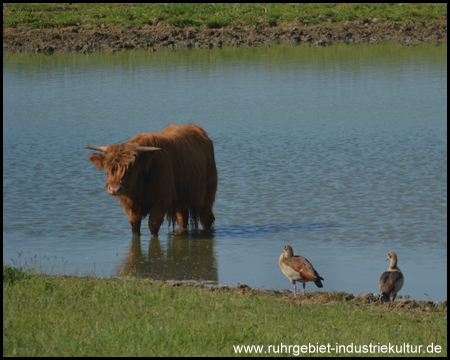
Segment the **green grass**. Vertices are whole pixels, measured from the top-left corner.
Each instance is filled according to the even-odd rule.
[[[218,3],[149,3],[145,4],[59,3],[44,4],[40,3],[3,3],[3,28],[15,28],[19,26],[27,28],[60,28],[70,26],[90,28],[99,26],[103,24],[116,26],[131,27],[147,24],[150,19],[160,17],[172,26],[181,27],[189,26],[211,28],[219,28],[225,26],[262,24],[266,26],[271,26],[281,22],[291,22],[298,17],[312,24],[323,24],[330,20],[334,22],[340,22],[358,20],[368,20],[374,18],[385,18],[390,21],[420,20],[427,23],[438,19],[447,14],[447,3],[308,3],[304,4],[256,3]]]
[[[431,344],[443,346],[439,356],[447,356],[447,331],[446,312],[417,312],[401,310],[386,311],[386,307],[370,307],[350,305],[344,302],[331,305],[305,305],[281,296],[265,295],[260,292],[249,291],[243,295],[225,290],[213,290],[198,286],[176,285],[140,280],[58,277],[30,274],[4,265],[3,270],[3,356],[203,356],[234,355],[233,345],[264,345],[266,351],[269,345],[336,345],[403,344],[422,345],[424,349]]]

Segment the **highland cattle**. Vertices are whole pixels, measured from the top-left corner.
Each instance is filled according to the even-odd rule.
[[[84,147],[102,152],[92,154],[89,159],[101,170],[105,168],[107,175],[105,187],[108,193],[117,197],[128,215],[134,236],[139,236],[142,219],[149,215],[148,224],[152,236],[157,236],[165,217],[173,224],[177,222],[181,228],[187,228],[189,224],[197,228],[199,220],[204,229],[210,229],[213,225],[215,218],[212,210],[217,188],[218,178],[215,160],[213,143],[203,128],[196,125],[169,125],[160,132],[154,132],[137,134],[125,143],[102,146],[86,146]]]

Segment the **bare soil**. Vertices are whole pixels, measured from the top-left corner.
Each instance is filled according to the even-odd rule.
[[[227,46],[258,46],[268,44],[288,44],[295,45],[304,44],[312,46],[325,46],[335,43],[378,43],[384,41],[393,41],[405,45],[416,45],[423,42],[436,44],[447,43],[447,16],[443,16],[439,21],[427,24],[421,21],[408,21],[404,23],[390,22],[383,18],[376,18],[364,21],[349,21],[342,23],[331,22],[324,26],[311,25],[305,20],[298,18],[293,23],[263,23],[251,26],[228,27],[217,29],[175,28],[158,18],[151,19],[146,25],[129,28],[101,26],[91,30],[80,29],[76,27],[28,30],[19,28],[3,28],[3,50],[20,51],[24,50],[49,55],[55,52],[86,54],[105,49],[112,52],[133,49],[147,49],[152,52],[157,48],[167,48],[171,50],[184,49],[200,49]]]
[[[223,286],[217,287],[210,287],[209,291],[224,291],[231,294],[235,294],[245,296],[251,295],[266,298],[276,298],[281,300],[294,302],[298,304],[313,305],[319,304],[324,305],[331,305],[343,303],[353,306],[380,307],[389,310],[389,303],[380,301],[380,296],[375,294],[355,295],[344,292],[324,292],[318,291],[308,292],[304,295],[298,294],[294,300],[292,291],[288,290],[263,290],[251,289],[248,285],[242,284],[236,287]],[[428,312],[447,312],[447,300],[442,303],[431,301],[410,300],[408,295],[403,296],[398,296],[396,300],[392,304],[390,311],[397,310]],[[183,286],[203,286],[201,285],[195,285],[177,282],[166,282],[164,286],[172,286],[176,287]]]

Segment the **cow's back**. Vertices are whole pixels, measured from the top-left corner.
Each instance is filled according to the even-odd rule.
[[[160,187],[164,194],[163,198],[166,203],[176,203],[187,207],[196,206],[201,206],[205,201],[211,204],[214,202],[218,179],[213,144],[202,127],[195,125],[169,125],[160,132],[156,132],[137,134],[127,142],[143,146],[161,147],[161,151],[155,152],[151,165],[151,171],[155,183],[151,185]]]

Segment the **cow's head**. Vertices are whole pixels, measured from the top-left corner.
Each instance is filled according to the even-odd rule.
[[[121,195],[125,195],[133,190],[133,186],[137,183],[137,176],[141,176],[140,171],[148,169],[139,169],[138,163],[141,158],[149,159],[155,151],[161,150],[160,148],[152,147],[146,147],[128,144],[113,144],[105,146],[85,146],[85,148],[101,151],[102,154],[96,153],[92,154],[89,159],[101,170],[104,168],[107,172],[107,176],[105,188],[107,188],[108,193],[116,196]]]

